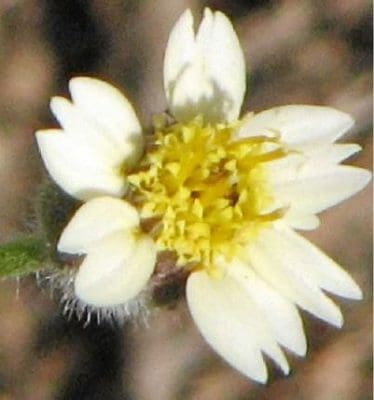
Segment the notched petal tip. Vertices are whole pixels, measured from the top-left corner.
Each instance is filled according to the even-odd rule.
[[[294,215],[303,216],[319,213],[348,199],[365,188],[372,178],[371,172],[367,170],[347,165],[319,165],[313,162],[309,168],[295,175],[292,170],[290,176],[287,180],[276,179],[280,176],[274,168],[274,176],[272,180],[274,184],[274,190],[275,196],[280,203],[290,205],[290,213]]]
[[[263,354],[269,355],[285,374],[289,374],[289,367],[286,357],[277,342],[277,336],[262,315],[258,308],[251,298],[249,291],[245,291],[243,287],[232,277],[228,275],[221,280],[212,279],[204,272],[194,272],[188,279],[186,288],[188,305],[192,316],[199,329],[206,340],[213,348],[219,354],[231,365],[246,376],[260,383],[266,383],[268,374]]]
[[[137,163],[143,151],[143,140],[141,127],[134,110],[129,102],[118,89],[106,82],[95,78],[85,77],[77,77],[70,80],[69,85],[72,101],[60,96],[53,96],[50,101],[50,107],[52,112],[61,126],[62,130],[52,130],[38,131],[35,136],[45,165],[50,175],[61,188],[74,197],[85,201],[94,197],[108,195],[119,197],[127,191],[127,182],[121,167],[124,163],[130,167]],[[61,134],[54,136],[48,134],[54,131]]]
[[[42,142],[46,136],[51,135],[58,135],[62,133],[62,130],[60,129],[55,129],[51,128],[53,129],[42,129],[35,131],[35,136],[38,143],[39,145],[39,141]]]
[[[364,296],[364,294],[362,290],[358,284],[354,281],[353,281],[350,292],[345,295],[344,297],[354,300],[361,301],[359,300],[363,300]]]
[[[116,87],[105,81],[93,78],[85,77],[78,77],[72,79],[69,84],[71,95],[75,105],[99,130],[106,140],[111,141],[122,158],[129,165],[133,165],[138,161],[143,149],[143,144],[142,129],[139,120],[131,103],[123,93]]]
[[[308,143],[333,142],[343,135],[353,126],[354,122],[353,118],[348,114],[336,109],[325,106],[301,105],[285,105],[266,110],[259,113],[247,121],[240,131],[240,136],[243,137],[253,136],[266,133],[268,131],[274,131],[279,132],[283,141],[290,145],[299,145]]]
[[[212,11],[206,8],[201,22],[195,35],[193,27],[192,13],[184,13],[177,22],[170,35],[165,54],[164,69],[164,86],[171,111],[177,120],[184,121],[190,120],[200,114],[209,122],[228,122],[236,119],[239,114],[245,90],[245,65],[243,52],[236,34],[229,19],[221,13]]]
[[[63,122],[67,112],[73,105],[70,100],[67,99],[61,96],[52,96],[50,100],[50,108],[53,114],[60,124],[61,125],[63,125]]]
[[[362,187],[362,188],[366,187],[373,177],[373,173],[370,171],[362,168],[358,168],[354,167],[357,171],[360,171],[360,175],[361,175],[360,179]]]
[[[190,8],[187,8],[180,16],[176,23],[175,22],[174,28],[178,27],[176,26],[179,25],[188,25],[193,26],[193,21],[194,21],[192,12]]]
[[[341,315],[338,315],[336,319],[331,321],[331,324],[336,327],[340,329],[340,327],[341,329],[344,323],[344,317],[340,309],[339,308],[340,314]]]
[[[100,79],[86,76],[78,76],[70,79],[69,84],[69,89],[71,93],[77,91],[81,90],[85,90],[90,87],[101,86],[101,87],[114,88],[112,85]]]
[[[295,354],[300,357],[305,357],[308,351],[308,342],[306,337],[304,333],[303,338],[303,340],[299,342],[299,346],[294,350],[293,349],[294,354]]]
[[[213,13],[210,7],[205,7],[203,13],[204,17],[210,18],[213,14]],[[216,13],[217,13],[217,11],[213,12]]]
[[[300,315],[295,305],[290,301],[279,293],[275,288],[271,286],[257,274],[253,270],[251,266],[238,261],[236,261],[230,265],[230,273],[245,289],[249,297],[251,297],[256,304],[258,309],[258,315],[262,315],[264,320],[268,324],[268,328],[273,334],[277,343],[298,355],[304,355],[306,351],[306,339],[302,322]]]
[[[256,373],[252,372],[250,376],[248,373],[246,376],[251,379],[262,385],[266,385],[268,381],[268,372],[266,366],[262,372],[261,370]]]

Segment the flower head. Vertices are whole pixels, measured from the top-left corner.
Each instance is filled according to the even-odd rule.
[[[61,235],[58,251],[86,255],[75,276],[75,294],[81,301],[96,307],[114,307],[132,301],[146,287],[157,263],[157,257],[165,251],[174,254],[177,267],[187,272],[187,301],[193,318],[204,337],[219,354],[243,374],[262,382],[266,381],[267,375],[263,354],[268,355],[286,374],[290,370],[283,348],[303,356],[306,351],[306,339],[297,306],[334,325],[341,327],[343,320],[339,307],[325,295],[325,291],[348,298],[361,299],[361,289],[343,269],[295,231],[315,229],[320,224],[316,214],[355,194],[367,184],[371,176],[368,171],[339,163],[361,149],[355,144],[334,144],[354,123],[349,115],[328,107],[290,105],[271,109],[257,114],[249,113],[239,120],[245,85],[244,57],[232,25],[222,13],[206,10],[198,31],[194,34],[192,13],[186,10],[171,32],[165,55],[164,76],[165,90],[173,120],[155,119],[154,134],[142,140],[139,123],[128,101],[108,84],[89,78],[75,78],[69,83],[74,104],[62,99],[52,100],[52,109],[64,129],[37,132],[39,147],[49,173],[64,190],[86,202],[77,212]]]

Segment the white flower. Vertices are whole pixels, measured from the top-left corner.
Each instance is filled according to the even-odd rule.
[[[193,18],[189,10],[183,14],[171,32],[165,55],[164,80],[169,107],[176,121],[168,125],[158,124],[155,128],[154,142],[139,161],[139,126],[131,107],[117,92],[106,84],[87,78],[72,79],[72,96],[76,105],[67,108],[76,111],[74,120],[62,111],[67,103],[59,99],[59,108],[52,107],[65,131],[38,133],[38,141],[44,161],[52,177],[68,192],[82,199],[110,194],[124,199],[97,198],[83,205],[60,237],[59,251],[87,254],[75,281],[76,295],[88,303],[103,306],[125,302],[142,290],[153,270],[157,252],[167,250],[176,252],[178,266],[190,272],[187,284],[187,300],[192,316],[205,339],[226,361],[245,375],[261,382],[268,380],[263,354],[269,355],[286,374],[290,371],[283,348],[302,356],[307,351],[304,330],[297,306],[340,328],[343,320],[340,310],[326,295],[324,291],[348,298],[360,299],[362,295],[359,287],[343,269],[295,231],[314,229],[319,225],[318,213],[346,199],[361,190],[370,180],[371,174],[366,170],[338,164],[361,149],[355,144],[334,144],[353,124],[352,117],[328,107],[293,105],[275,108],[256,114],[249,114],[238,122],[245,86],[245,70],[243,54],[231,24],[224,14],[207,9],[196,36],[193,30]],[[101,144],[114,138],[124,146],[109,150]],[[156,223],[158,229],[145,229],[140,220]],[[131,196],[124,191],[127,184],[132,184]],[[125,162],[127,173],[118,168]],[[95,177],[96,167],[103,173]]]
[[[120,197],[126,192],[127,184],[123,171],[134,164],[140,157],[142,150],[142,132],[140,124],[130,103],[116,88],[102,81],[86,77],[78,77],[70,80],[69,86],[73,102],[61,97],[53,97],[50,105],[52,111],[61,125],[63,129],[57,129],[43,130],[36,132],[37,142],[46,167],[51,176],[59,186],[72,196],[82,200],[87,200],[102,195],[108,195]]]

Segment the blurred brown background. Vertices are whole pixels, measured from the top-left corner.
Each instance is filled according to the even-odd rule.
[[[360,143],[364,150],[352,163],[370,169],[372,162],[372,18],[371,1],[359,0],[203,1],[127,0],[0,0],[0,242],[32,227],[32,205],[42,174],[33,136],[34,130],[54,124],[48,109],[49,97],[56,93],[66,93],[68,80],[71,76],[85,74],[107,79],[122,87],[132,101],[146,127],[152,113],[164,111],[166,105],[162,87],[162,64],[164,47],[171,27],[183,10],[190,6],[198,16],[206,5],[226,12],[232,19],[244,49],[250,73],[250,84],[243,110],[258,110],[288,103],[326,104],[350,113],[356,118],[356,124],[346,140]],[[309,353],[305,361],[292,357],[293,374],[286,379],[273,368],[268,386],[254,384],[229,367],[209,349],[194,326],[183,301],[174,309],[160,309],[149,318],[148,326],[129,324],[120,329],[94,324],[84,329],[80,323],[63,318],[58,302],[38,288],[33,278],[21,280],[18,295],[15,281],[0,281],[0,400],[88,399],[193,400],[248,400],[252,399],[303,400],[363,400],[372,398],[371,337],[372,198],[370,187],[352,199],[324,214],[322,227],[308,236],[348,269],[364,289],[365,299],[359,303],[341,302],[347,322],[341,332],[303,314],[309,340]]]

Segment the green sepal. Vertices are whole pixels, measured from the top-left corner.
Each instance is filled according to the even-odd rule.
[[[59,238],[63,230],[66,226],[79,206],[80,203],[65,193],[56,185],[53,182],[47,181],[41,186],[39,195],[36,201],[36,214],[39,230],[45,237],[47,242],[50,243],[50,248],[55,249]],[[50,255],[54,258],[53,254]]]
[[[20,277],[30,273],[36,272],[43,268],[43,264],[46,260],[48,256],[47,246],[44,240],[40,238],[31,236],[26,236],[5,244],[0,245],[0,278],[5,277]]]

